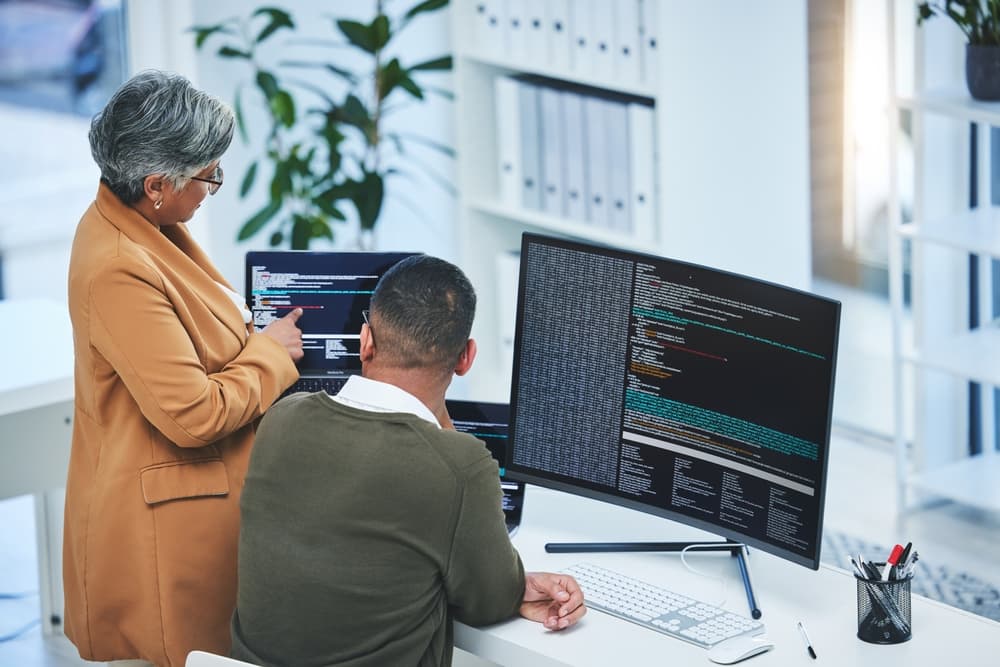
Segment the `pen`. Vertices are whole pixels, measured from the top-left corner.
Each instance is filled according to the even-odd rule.
[[[812,659],[816,659],[817,655],[810,641],[803,624],[800,620],[797,624],[798,629],[802,637],[808,652]]]
[[[894,573],[894,567],[900,559],[903,549],[902,545],[896,544],[891,551],[891,552],[887,559],[881,574],[881,581],[889,581]]]
[[[907,542],[900,557],[898,565],[901,568],[905,567],[912,547],[912,542]]]

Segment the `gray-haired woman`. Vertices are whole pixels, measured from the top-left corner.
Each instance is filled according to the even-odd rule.
[[[86,660],[141,660],[164,666],[182,667],[190,649],[228,653],[230,616],[235,603],[238,503],[257,418],[299,377],[295,363],[303,355],[298,309],[253,334],[245,304],[190,236],[185,224],[204,200],[222,186],[221,157],[230,144],[234,126],[233,111],[217,99],[192,87],[183,76],[146,70],[123,84],[92,122],[89,143],[102,175],[96,199],[82,217],[74,239],[69,272],[69,300],[75,347],[75,417],[66,493],[64,549],[65,631]]]

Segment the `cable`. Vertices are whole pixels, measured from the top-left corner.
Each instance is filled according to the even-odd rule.
[[[724,607],[728,594],[727,590],[728,586],[728,581],[726,577],[713,575],[693,567],[685,560],[685,553],[690,549],[700,547],[718,547],[718,543],[710,543],[706,544],[690,544],[681,549],[680,556],[681,561],[688,570],[697,575],[720,581],[722,585],[722,598],[720,602],[713,604],[717,607]]]

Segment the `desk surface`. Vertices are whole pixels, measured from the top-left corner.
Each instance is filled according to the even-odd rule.
[[[42,299],[0,300],[0,320],[4,324],[0,331],[0,416],[72,400],[74,357],[71,325],[66,304]]]
[[[912,639],[904,644],[885,646],[868,644],[856,638],[856,591],[854,578],[845,571],[825,566],[815,572],[754,549],[750,558],[752,580],[769,637],[776,648],[741,664],[757,667],[784,665],[868,665],[945,666],[956,664],[975,666],[996,665],[1000,654],[1000,624],[916,595],[912,596]],[[728,554],[686,554],[688,565],[723,581],[687,571],[677,554],[546,554],[543,544],[553,541],[598,541],[718,539],[682,525],[637,512],[529,485],[522,524],[513,540],[528,570],[558,570],[578,562],[592,562],[745,615],[749,612],[737,565]],[[560,633],[547,632],[535,623],[520,619],[480,629],[456,625],[456,644],[463,649],[500,664],[527,667],[546,665],[600,666],[615,665],[710,665],[705,650],[592,609],[576,627]],[[798,620],[804,624],[820,660],[810,659],[795,625]]]

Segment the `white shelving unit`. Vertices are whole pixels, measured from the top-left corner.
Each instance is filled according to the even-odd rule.
[[[497,283],[496,257],[520,246],[523,231],[575,238],[689,261],[807,289],[811,280],[810,251],[807,31],[806,0],[761,0],[752,4],[728,0],[616,0],[615,4],[636,1],[639,16],[655,16],[655,25],[642,25],[645,34],[657,36],[655,63],[644,63],[640,80],[598,74],[573,58],[528,56],[507,45],[490,50],[477,25],[484,12],[493,12],[503,22],[508,3],[529,8],[560,6],[567,9],[565,30],[576,36],[575,20],[597,4],[590,0],[553,0],[538,4],[521,0],[455,0],[451,3],[455,93],[459,240],[459,262],[476,287],[479,298],[474,334],[479,344],[479,356],[467,382],[476,398],[505,401],[509,396],[510,367],[500,350],[499,338],[510,334],[497,309],[515,286]],[[653,101],[654,108],[656,220],[651,240],[504,203],[499,195],[497,109],[494,88],[497,77],[526,73]]]
[[[892,52],[895,60],[893,90],[897,92],[889,117],[892,136],[890,230],[890,298],[893,316],[896,454],[898,503],[903,511],[940,497],[991,511],[1000,511],[1000,460],[995,451],[994,388],[1000,385],[1000,327],[992,315],[992,262],[1000,257],[1000,208],[991,205],[990,127],[1000,127],[1000,103],[975,102],[962,87],[960,50],[947,41],[956,36],[932,31],[930,22],[918,30],[912,55],[900,52],[897,32],[913,19],[905,11],[894,25]],[[897,126],[902,112],[908,112],[913,160],[913,214],[904,221],[901,193],[908,190],[899,159],[903,145]],[[968,382],[981,384],[981,424],[969,424]],[[979,426],[983,435],[983,455],[968,456],[968,428]],[[977,283],[979,303],[969,304],[969,256],[978,255],[979,275],[970,278]],[[969,127],[976,125],[976,183],[969,183],[972,177]],[[911,308],[904,303],[904,273],[909,269]],[[977,186],[979,207],[969,209],[970,184]],[[900,81],[909,81],[912,66],[913,91],[900,92]],[[978,313],[979,327],[969,330],[970,312]],[[940,67],[951,56],[955,63]],[[890,1],[898,13],[902,6]]]

